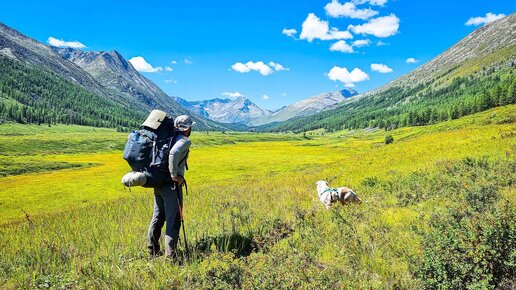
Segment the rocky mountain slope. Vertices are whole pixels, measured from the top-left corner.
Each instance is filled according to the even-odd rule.
[[[257,118],[252,120],[248,125],[257,126],[275,122],[280,122],[288,120],[292,118],[312,115],[331,108],[340,103],[358,94],[355,90],[349,89],[344,89],[339,91],[323,94],[299,101],[291,105],[284,107],[273,113],[265,117]]]
[[[262,130],[286,131],[303,131],[321,128],[336,130],[347,128],[380,127],[388,129],[403,126],[425,125],[456,118],[498,106],[516,102],[516,12],[503,18],[480,27],[457,43],[424,65],[378,89],[355,97],[333,109],[307,117],[293,119],[279,124],[262,125]]]
[[[56,74],[66,80],[74,82],[95,93],[115,98],[117,98],[106,90],[90,75],[86,73],[76,65],[64,59],[54,52],[52,48],[36,40],[26,36],[0,22],[0,55],[27,64],[50,71]]]
[[[12,61],[28,66],[32,78],[30,82],[33,86],[38,82],[39,70],[50,72],[72,86],[77,85],[101,98],[112,101],[117,106],[128,112],[141,112],[145,114],[155,108],[164,110],[173,115],[186,114],[190,112],[178,104],[157,86],[134,69],[131,64],[127,61],[116,51],[106,52],[87,52],[79,50],[66,48],[53,48],[28,37],[5,25],[0,22],[0,56],[7,60],[3,64],[14,64]],[[193,113],[193,119],[198,123],[198,129],[203,130],[207,129],[226,130],[224,126]],[[31,88],[26,87],[18,91],[17,102],[23,98],[23,94],[31,94]],[[63,104],[54,103],[58,112],[68,98],[74,98],[74,96],[65,94],[61,96]],[[22,107],[35,105],[31,102],[22,102]],[[70,114],[78,114],[81,108],[74,108]],[[76,116],[70,120],[78,120],[81,116]],[[10,70],[9,74],[16,74],[15,71]],[[56,118],[57,120],[70,118],[67,117]],[[41,101],[41,106],[49,107]],[[102,116],[107,120],[110,116]]]
[[[247,124],[252,120],[261,117],[267,116],[271,114],[269,111],[262,109],[245,97],[240,97],[236,99],[223,99],[217,98],[209,100],[197,101],[188,101],[178,97],[174,99],[184,107],[189,109],[197,113],[202,116],[218,122],[225,123]]]
[[[169,97],[157,86],[134,69],[131,64],[127,61],[116,51],[101,52],[91,51],[83,51],[78,49],[68,48],[59,48],[53,47],[53,50],[57,52],[63,58],[72,62],[90,74],[96,80],[105,87],[133,97],[150,108],[157,107],[162,107],[166,110],[176,114],[183,111],[177,103],[171,102]]]

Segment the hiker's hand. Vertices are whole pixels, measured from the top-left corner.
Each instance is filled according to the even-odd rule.
[[[176,176],[178,177],[171,177],[172,181],[176,182],[179,186],[182,186],[183,185],[185,181],[184,177],[180,176]]]

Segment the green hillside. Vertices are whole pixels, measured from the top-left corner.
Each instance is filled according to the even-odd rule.
[[[307,117],[295,119],[282,123],[261,127],[261,130],[302,132],[322,128],[332,131],[370,127],[376,127],[389,129],[408,126],[426,125],[454,119],[499,106],[516,103],[516,62],[509,62],[509,66],[503,66],[499,69],[492,67],[485,67],[473,74],[461,76],[463,69],[470,68],[470,64],[465,68],[457,66],[448,70],[445,74],[429,83],[421,83],[415,86],[394,86],[371,96],[367,96],[340,106],[338,108]],[[515,49],[512,54],[516,54]]]
[[[421,126],[455,119],[499,106],[516,103],[516,35],[514,31],[516,20],[516,12],[503,18],[480,27],[440,54],[416,69],[377,89],[352,98],[336,108],[312,116],[294,119],[281,123],[266,125],[258,129],[273,131],[292,131],[299,132],[323,128],[332,131],[371,127],[390,129],[408,126]]]
[[[133,128],[139,126],[140,121],[145,119],[147,112],[140,112],[125,105],[95,94],[74,83],[65,80],[50,72],[0,56],[0,118],[9,121],[13,121],[21,123],[46,124],[71,124],[117,128]]]

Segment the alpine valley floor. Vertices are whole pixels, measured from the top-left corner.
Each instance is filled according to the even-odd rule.
[[[190,193],[185,198],[185,220],[192,258],[179,268],[160,259],[148,260],[145,246],[145,236],[152,212],[152,190],[141,188],[123,189],[119,179],[130,169],[120,155],[127,135],[112,130],[75,126],[0,125],[0,248],[0,288],[121,288],[125,289],[192,288],[210,289],[249,288],[276,289],[282,288],[321,289],[336,288],[363,289],[422,288],[488,288],[492,286],[516,287],[516,196],[514,181],[516,177],[516,105],[509,105],[447,122],[421,127],[408,127],[386,132],[382,130],[361,130],[330,133],[314,131],[304,134],[210,133],[198,132],[193,135],[187,177]],[[361,205],[335,206],[327,212],[316,197],[315,182],[321,179],[328,180],[331,186],[349,186],[365,201]],[[394,143],[385,146],[385,134],[394,136]]]

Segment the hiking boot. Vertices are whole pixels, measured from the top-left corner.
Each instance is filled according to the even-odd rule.
[[[165,256],[165,261],[172,264],[179,266],[177,267],[182,267],[183,265],[183,259],[178,258],[178,256],[176,255],[168,255],[170,256]]]
[[[161,250],[155,251],[150,250],[149,253],[149,259],[153,259],[164,255],[164,254]]]

